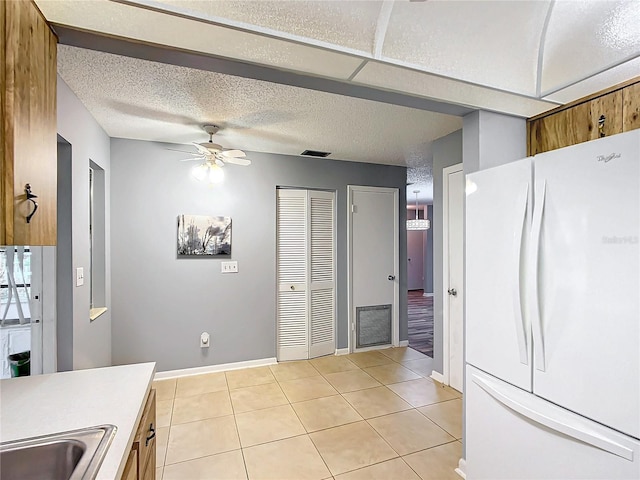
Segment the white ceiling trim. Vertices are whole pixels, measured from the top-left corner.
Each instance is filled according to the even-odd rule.
[[[393,0],[385,0],[383,4],[379,15],[374,38],[374,58],[379,59],[382,57],[382,52],[386,35],[394,4]]]
[[[536,75],[536,97],[541,98],[544,96],[541,94],[542,82],[542,71],[543,65],[546,36],[552,13],[556,0],[552,0],[549,4],[547,12],[541,33],[538,54],[537,68]]]

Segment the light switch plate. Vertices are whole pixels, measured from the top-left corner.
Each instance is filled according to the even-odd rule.
[[[83,267],[78,267],[80,268],[76,268],[76,286],[82,286],[84,283],[84,276]]]
[[[221,262],[221,273],[237,273],[238,271],[238,262],[236,261],[228,261],[226,262]]]

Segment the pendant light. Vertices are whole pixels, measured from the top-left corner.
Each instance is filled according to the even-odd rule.
[[[413,192],[416,196],[416,219],[408,219],[406,223],[406,230],[428,230],[430,227],[430,221],[427,219],[418,219],[418,194],[421,190],[414,190]]]

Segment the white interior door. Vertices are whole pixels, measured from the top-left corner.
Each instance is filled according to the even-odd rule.
[[[308,218],[307,213],[307,195],[305,190],[277,190],[277,238],[276,267],[278,291],[277,298],[277,357],[279,361],[303,359],[308,358],[308,309],[307,292],[308,252],[306,247]]]
[[[277,299],[277,356],[279,361],[304,359],[334,353],[335,345],[335,194],[331,192],[291,189],[278,189],[277,194],[277,240],[276,265],[278,290]]]
[[[464,176],[461,163],[443,170],[444,186],[444,249],[444,289],[445,287],[444,310],[445,336],[444,341],[448,347],[445,353],[445,379],[448,373],[449,385],[459,391],[463,391],[463,314],[464,296],[463,281],[464,263],[463,259],[464,239],[463,219],[464,197]]]
[[[398,190],[390,188],[349,186],[349,254],[350,322],[352,334],[350,340],[350,347],[352,351],[378,347],[382,345],[398,345],[399,264],[398,239],[399,235],[398,214]],[[388,341],[380,340],[385,338],[387,321],[385,317],[390,310],[390,319]],[[366,321],[362,319],[370,313]]]
[[[335,192],[309,191],[310,215],[310,234],[309,238],[310,266],[310,323],[309,358],[335,353],[335,244],[336,240],[335,229]]]

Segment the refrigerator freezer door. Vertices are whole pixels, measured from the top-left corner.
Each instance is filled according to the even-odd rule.
[[[534,237],[544,188],[544,209],[541,215],[537,263],[530,265],[531,278],[536,278],[533,269],[537,268],[537,297],[531,299],[539,308],[540,328],[534,329],[534,343],[539,342],[540,348],[534,349],[533,392],[547,400],[636,438],[640,438],[640,132],[634,131],[535,156],[534,162],[535,192]]]
[[[467,362],[525,390],[531,390],[531,337],[525,302],[525,254],[529,235],[531,208],[531,158],[467,175],[466,188],[466,309],[465,345]]]
[[[466,378],[466,477],[473,480],[488,479],[494,480],[505,479],[607,479],[612,480],[640,478],[640,441],[624,435],[559,407],[530,393],[523,391],[467,365]]]

